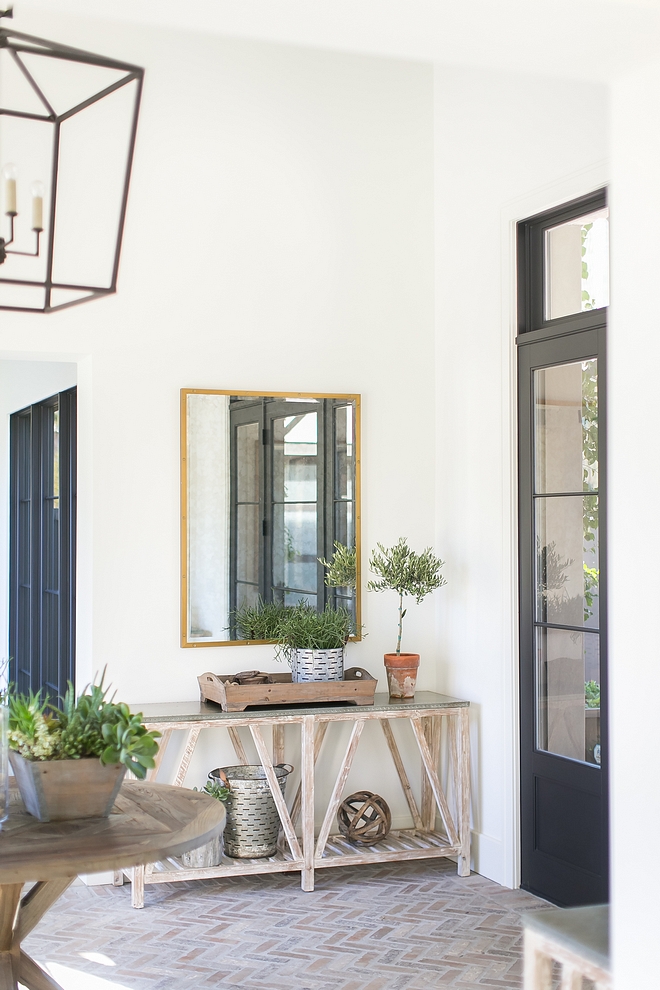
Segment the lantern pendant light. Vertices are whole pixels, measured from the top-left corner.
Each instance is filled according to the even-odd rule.
[[[116,292],[120,252],[126,212],[144,70],[127,63],[14,31],[4,27],[0,27],[0,309],[50,312]],[[12,18],[12,10],[0,11],[1,18]]]

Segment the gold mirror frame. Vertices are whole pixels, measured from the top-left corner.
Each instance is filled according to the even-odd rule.
[[[355,605],[356,635],[350,637],[353,642],[361,639],[361,415],[360,394],[289,392],[272,392],[218,389],[182,388],[180,400],[181,404],[181,576],[181,647],[186,648],[250,645],[257,645],[274,642],[270,640],[246,640],[192,639],[189,634],[190,627],[189,610],[189,590],[191,582],[189,555],[189,476],[188,453],[189,449],[188,420],[188,396],[195,395],[234,396],[289,400],[325,399],[352,402],[354,411],[354,462],[355,514],[354,525],[357,567],[356,572]]]

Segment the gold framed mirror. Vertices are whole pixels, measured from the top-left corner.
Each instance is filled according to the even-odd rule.
[[[360,396],[351,394],[278,393],[185,388],[181,390],[181,645],[186,648],[272,642],[256,635],[243,619],[246,612],[307,601],[318,608],[345,606],[353,613],[356,638],[360,638],[361,620],[360,569]],[[336,543],[355,550],[355,587],[330,587],[325,583],[326,569],[318,558],[331,561]]]

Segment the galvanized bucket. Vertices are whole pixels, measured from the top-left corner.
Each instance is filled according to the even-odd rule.
[[[330,681],[339,681],[343,679],[343,658],[344,652],[343,648],[318,650],[308,649],[297,649],[293,651],[291,657],[292,683]]]
[[[209,774],[209,780],[229,787],[230,795],[225,804],[227,815],[224,837],[225,854],[234,858],[261,858],[275,855],[280,827],[280,818],[263,767],[259,765],[241,765],[214,769]],[[285,792],[287,775],[294,769],[290,764],[279,764],[273,767],[283,796]]]
[[[187,868],[208,868],[218,866],[222,861],[222,836],[218,835],[208,842],[196,848],[182,854],[180,860],[183,866]]]

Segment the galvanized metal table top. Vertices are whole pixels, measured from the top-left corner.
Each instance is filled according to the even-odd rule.
[[[270,721],[275,716],[279,718],[288,716],[293,720],[312,715],[321,718],[325,715],[346,715],[358,718],[368,717],[370,713],[402,713],[413,710],[434,710],[468,708],[471,702],[432,692],[419,691],[412,699],[390,699],[386,693],[376,694],[373,705],[363,705],[324,703],[313,705],[294,705],[253,707],[241,712],[223,712],[218,705],[197,700],[166,703],[131,704],[131,711],[142,712],[145,723],[152,725],[158,723],[228,722],[245,719]]]

